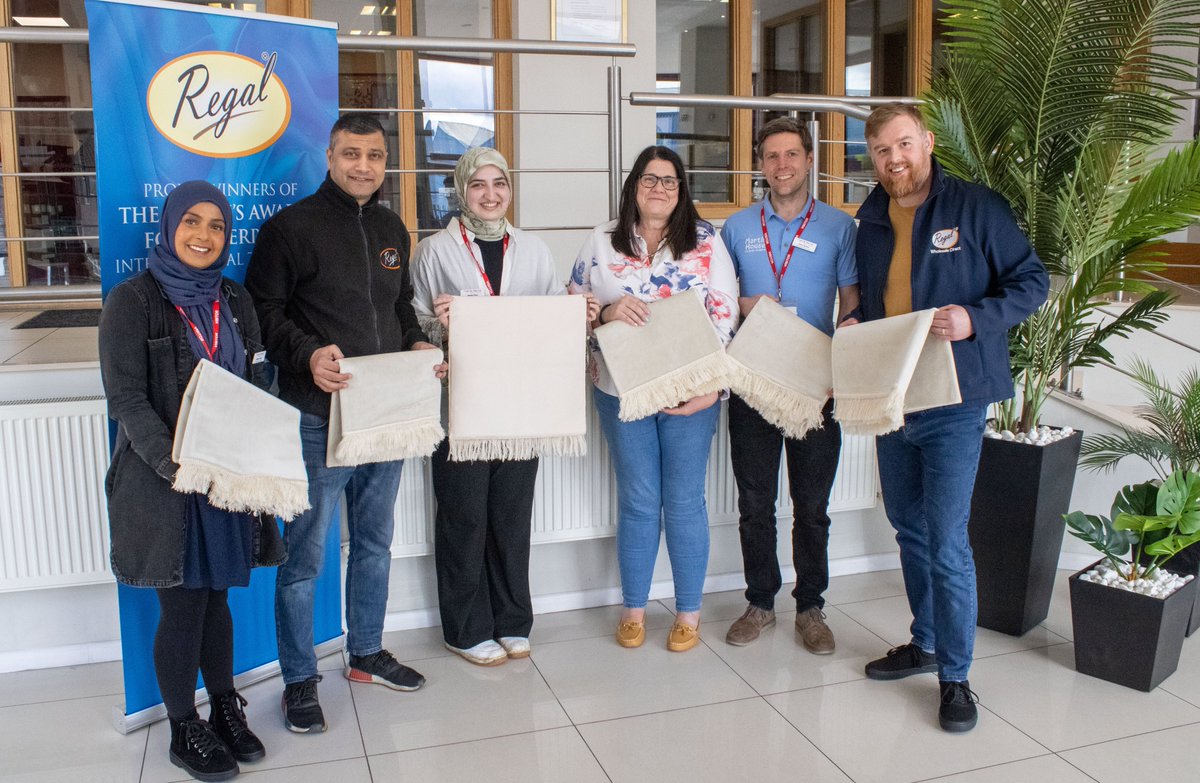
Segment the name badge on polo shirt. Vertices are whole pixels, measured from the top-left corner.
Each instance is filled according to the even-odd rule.
[[[793,242],[793,245],[807,252],[815,252],[817,248],[817,244],[801,237],[796,237]]]
[[[468,297],[485,297],[490,295],[486,288],[473,288],[471,289],[462,289],[459,296]]]
[[[793,301],[784,300],[778,302],[782,307],[790,313],[799,317],[799,310],[797,304]]]

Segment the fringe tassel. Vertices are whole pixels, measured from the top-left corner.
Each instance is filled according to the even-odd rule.
[[[882,435],[900,428],[903,424],[903,413],[904,397],[902,391],[897,390],[888,394],[880,395],[865,395],[854,397],[836,396],[834,417],[841,425],[844,433],[858,435]]]
[[[586,455],[586,434],[546,437],[494,439],[484,438],[459,438],[451,436],[449,446],[449,460],[458,462],[500,460],[525,460],[540,456],[577,457]]]
[[[206,493],[210,503],[216,507],[235,512],[270,513],[288,521],[309,508],[307,479],[286,479],[268,476],[239,476],[217,467],[202,463],[185,463],[180,465],[173,486],[176,491]]]
[[[737,394],[769,422],[782,430],[788,437],[801,439],[810,431],[821,426],[823,422],[822,410],[828,398],[816,400],[766,377],[751,372],[735,360],[731,360],[729,383],[731,390]]]
[[[664,408],[675,406],[689,399],[727,388],[730,371],[730,363],[724,351],[708,355],[653,381],[620,396],[620,405],[618,417],[621,421],[634,421],[656,413]]]
[[[344,433],[334,452],[340,466],[349,466],[429,456],[446,435],[438,419],[428,419],[417,423],[395,424],[363,431]]]

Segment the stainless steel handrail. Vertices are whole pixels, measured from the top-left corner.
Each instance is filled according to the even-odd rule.
[[[337,35],[338,49],[363,50],[403,50],[407,51],[509,54],[542,54],[588,56],[633,57],[638,50],[634,44],[570,42],[532,39],[487,39],[477,38],[373,36]],[[84,44],[88,44],[88,31],[84,28],[52,28],[0,27],[0,43]]]
[[[679,94],[648,92],[632,92],[629,96],[630,106],[706,107],[787,111],[834,111],[865,120],[871,111],[855,104],[848,99],[828,96],[804,97],[749,96],[739,97],[705,94]]]

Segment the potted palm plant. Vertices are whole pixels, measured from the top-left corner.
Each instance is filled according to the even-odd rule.
[[[1152,366],[1141,360],[1133,360],[1129,373],[1141,390],[1145,401],[1137,410],[1141,427],[1121,427],[1119,432],[1094,435],[1083,440],[1081,466],[1096,471],[1112,470],[1124,457],[1135,456],[1148,463],[1159,477],[1165,480],[1169,473],[1180,471],[1200,472],[1200,369],[1194,367],[1184,372],[1174,384],[1159,376]],[[1200,548],[1186,550],[1172,562],[1176,572],[1200,575]],[[1200,625],[1200,594],[1189,617],[1186,635],[1190,636]]]
[[[1076,666],[1078,672],[1149,692],[1175,671],[1197,590],[1195,574],[1177,574],[1163,568],[1173,557],[1200,540],[1200,473],[1178,469],[1162,479],[1124,487],[1115,497],[1109,517],[1073,512],[1063,517],[1071,533],[1094,547],[1104,556],[1102,560],[1069,578]]]
[[[945,4],[948,41],[926,97],[925,113],[937,138],[937,156],[948,173],[987,185],[1005,196],[1053,279],[1047,302],[1009,335],[1017,398],[999,406],[996,429],[1029,433],[1039,424],[1044,401],[1072,370],[1112,359],[1106,341],[1162,323],[1170,298],[1138,276],[1157,267],[1153,246],[1162,235],[1189,225],[1200,212],[1200,140],[1160,154],[1179,113],[1180,84],[1194,77],[1194,63],[1171,55],[1172,46],[1196,47],[1199,0],[947,0]],[[1060,520],[1069,503],[1080,439],[1072,436],[1043,447],[999,439],[984,440],[970,526],[978,576],[980,625],[1019,635],[1043,620],[1047,614],[1063,529]],[[1123,293],[1132,301],[1113,319],[1098,317],[1105,297]]]

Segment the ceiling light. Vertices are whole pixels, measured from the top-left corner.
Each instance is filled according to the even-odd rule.
[[[58,17],[15,16],[12,19],[14,23],[21,26],[38,27],[70,27],[64,18]]]

